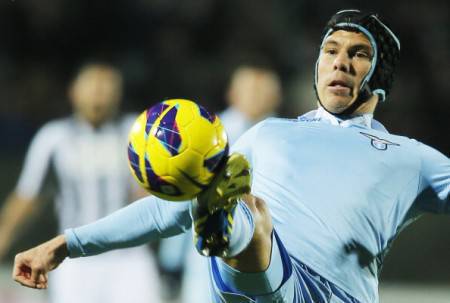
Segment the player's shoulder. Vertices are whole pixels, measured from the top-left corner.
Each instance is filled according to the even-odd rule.
[[[442,172],[444,170],[447,176],[450,168],[450,158],[445,154],[438,149],[414,138],[410,138],[405,136],[393,135],[398,141],[400,145],[407,149],[408,158],[414,158],[421,162],[421,168],[427,167],[427,169],[421,171],[425,173],[430,173],[429,167],[433,167],[438,171]],[[444,174],[441,175],[444,176]]]
[[[408,136],[397,134],[381,131],[376,130],[373,132],[375,132],[381,136],[388,138],[393,141],[398,142],[398,144],[402,144],[412,148],[414,148],[423,143],[413,138],[408,137]]]
[[[416,157],[421,158],[427,157],[431,155],[438,154],[442,154],[438,150],[414,138],[403,135],[389,133],[375,132],[378,133],[380,138],[386,139],[391,142],[407,150],[409,157],[418,156]]]
[[[449,160],[448,155],[445,155],[440,151],[434,147],[427,144],[419,140],[412,138],[406,137],[402,137],[416,152],[421,158],[427,158],[431,157],[432,158],[437,157],[442,159]]]
[[[287,125],[292,124],[296,124],[298,123],[298,119],[283,118],[275,117],[270,117],[256,124],[261,126],[258,126],[262,128],[265,127],[274,127]]]
[[[261,121],[254,125],[251,129],[246,132],[246,140],[250,138],[258,140],[270,140],[271,137],[290,136],[292,131],[296,132],[296,128],[291,126],[299,123],[297,119],[282,118],[274,117],[270,117]]]
[[[62,118],[51,120],[42,125],[38,131],[37,135],[56,136],[61,136],[67,133],[72,127],[74,123],[74,119],[71,117],[65,117],[63,118]]]
[[[51,120],[47,122],[38,129],[33,138],[31,143],[34,148],[48,150],[58,146],[58,144],[70,137],[72,127],[73,123],[73,118],[67,117],[68,118],[63,118]]]
[[[252,133],[255,135],[257,135],[261,133],[267,134],[269,132],[274,131],[276,132],[280,127],[284,129],[285,129],[284,125],[285,126],[289,124],[296,123],[296,119],[292,119],[273,117],[269,117],[259,122],[252,127],[247,133]]]

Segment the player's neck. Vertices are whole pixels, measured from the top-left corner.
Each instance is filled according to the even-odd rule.
[[[378,103],[378,96],[374,94],[369,99],[369,100],[361,104],[350,116],[359,116],[367,114],[374,114],[376,107]]]

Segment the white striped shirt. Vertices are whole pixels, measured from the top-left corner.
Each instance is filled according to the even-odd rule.
[[[55,202],[61,231],[67,228],[78,226],[94,221],[120,208],[128,201],[132,182],[127,166],[126,153],[127,135],[135,116],[130,114],[101,125],[97,130],[86,122],[82,121],[74,116],[49,122],[42,127],[34,137],[26,156],[24,167],[20,176],[16,191],[18,195],[27,198],[37,197],[42,190],[44,184],[53,169],[58,185]]]

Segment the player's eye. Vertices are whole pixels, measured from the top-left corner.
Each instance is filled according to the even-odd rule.
[[[337,49],[333,48],[325,48],[324,51],[324,53],[331,55],[333,55],[337,54]]]
[[[364,47],[357,47],[349,49],[348,53],[350,58],[365,59],[370,60],[372,57],[370,50]]]
[[[370,58],[370,54],[368,52],[364,51],[357,51],[355,54],[356,57],[361,58]]]

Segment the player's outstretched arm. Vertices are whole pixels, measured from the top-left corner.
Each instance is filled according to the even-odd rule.
[[[20,253],[16,255],[13,269],[12,278],[17,282],[24,286],[39,289],[46,289],[48,285],[48,272],[56,268],[68,256],[68,252],[64,235],[60,235],[40,245]]]
[[[34,219],[35,210],[42,205],[38,199],[22,197],[16,193],[12,193],[6,200],[3,206],[0,210],[0,262],[3,261],[6,255],[10,249],[13,242],[23,230],[25,225]]]
[[[162,200],[153,196],[150,196],[134,202],[127,206],[101,219],[89,224],[76,228],[66,230],[65,235],[70,258],[85,257],[100,254],[112,250],[132,247],[142,245],[159,239],[176,235],[186,231],[191,225],[191,220],[189,212],[190,202],[179,202],[175,203]]]
[[[163,201],[154,197],[147,197],[131,204],[102,219],[82,227],[66,230],[66,233],[24,252],[18,254],[15,259],[12,278],[24,286],[40,289],[45,289],[48,285],[47,273],[56,268],[67,257],[73,258],[80,257],[85,257],[102,253],[115,249],[137,246],[160,238],[175,235],[185,231],[191,224],[188,201],[176,203]]]

